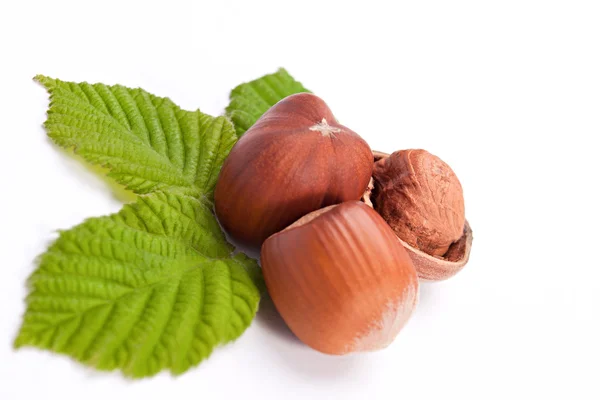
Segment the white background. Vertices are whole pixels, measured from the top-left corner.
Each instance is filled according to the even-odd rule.
[[[169,1],[121,2],[3,1],[0,6],[0,282],[0,398],[4,400],[37,398],[84,399],[309,399],[436,399],[541,398],[600,399],[600,266],[598,251],[600,240],[598,141],[600,134],[600,2],[546,0],[377,2],[277,1]],[[56,235],[56,229],[66,229],[87,218],[117,211],[121,206],[102,182],[75,161],[65,158],[47,141],[42,127],[47,107],[47,93],[30,79],[39,73],[66,80],[125,84],[169,97],[182,107],[219,115],[227,104],[230,88],[282,67],[326,100],[342,122],[361,134],[375,149],[425,148],[450,164],[463,183],[468,218],[476,234],[470,263],[459,275],[445,282],[422,285],[420,305],[409,323],[392,345],[384,351],[340,358],[318,354],[294,339],[269,304],[264,303],[255,322],[237,342],[217,350],[209,360],[176,379],[165,373],[142,381],[127,381],[118,373],[101,373],[85,368],[67,358],[35,349],[11,350],[24,308],[25,280],[34,268],[34,259]]]

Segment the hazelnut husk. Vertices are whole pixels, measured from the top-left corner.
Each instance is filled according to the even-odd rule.
[[[466,220],[462,187],[456,175],[444,161],[424,150],[412,149],[394,152],[390,155],[380,152],[374,152],[374,169],[372,182],[363,198],[366,204],[372,206],[390,226],[411,257],[420,278],[428,280],[444,280],[456,274],[468,261],[472,240],[472,231]]]

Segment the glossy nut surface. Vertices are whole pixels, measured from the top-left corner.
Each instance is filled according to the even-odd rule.
[[[347,202],[308,215],[287,229],[270,237],[262,246],[261,257],[263,272],[268,289],[275,305],[289,327],[304,343],[321,352],[331,354],[344,354],[353,352],[378,350],[390,344],[409,318],[416,304],[418,296],[418,277],[410,259],[394,233],[380,216],[372,209],[360,202]]]
[[[267,237],[281,230],[308,213],[326,206],[360,198],[368,184],[373,167],[371,150],[366,142],[356,133],[344,126],[337,123],[332,113],[323,100],[312,94],[302,93],[287,97],[268,110],[237,142],[223,165],[215,190],[215,212],[224,229],[237,244],[258,248]]]

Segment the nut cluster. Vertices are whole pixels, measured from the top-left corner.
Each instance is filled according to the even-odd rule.
[[[390,344],[409,318],[417,303],[419,279],[443,280],[457,273],[467,263],[473,235],[465,216],[462,187],[452,169],[440,159],[424,150],[402,150],[389,154],[374,152],[358,134],[338,123],[324,101],[312,94],[303,93],[286,97],[265,113],[234,146],[220,173],[215,192],[215,211],[221,224],[233,242],[251,249],[259,249],[265,282],[276,307],[291,330],[306,344],[323,353],[334,354],[377,350]]]

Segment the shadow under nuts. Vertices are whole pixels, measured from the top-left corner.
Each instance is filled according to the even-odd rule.
[[[373,175],[373,187],[369,197],[374,208],[392,228],[410,255],[421,278],[431,280],[440,280],[448,278],[458,272],[466,263],[468,259],[472,240],[472,232],[465,218],[465,211],[462,188],[457,176],[445,162],[424,150],[401,150],[388,155],[384,153],[375,152],[375,161]]]
[[[311,347],[323,353],[340,355],[353,352],[378,350],[390,344],[409,318],[416,304],[418,295],[418,278],[410,258],[392,230],[374,210],[363,203],[357,201],[331,206],[314,212],[302,218],[285,230],[270,237],[263,244],[261,254],[262,267],[267,287],[275,305],[286,323],[299,339]]]
[[[232,149],[221,170],[215,191],[215,210],[220,223],[236,244],[257,248],[269,236],[283,229],[301,217],[317,209],[341,202],[360,199],[370,179],[373,166],[372,154],[369,146],[360,136],[345,126],[338,124],[332,113],[323,100],[313,94],[303,93],[287,97],[269,109],[240,139]]]

